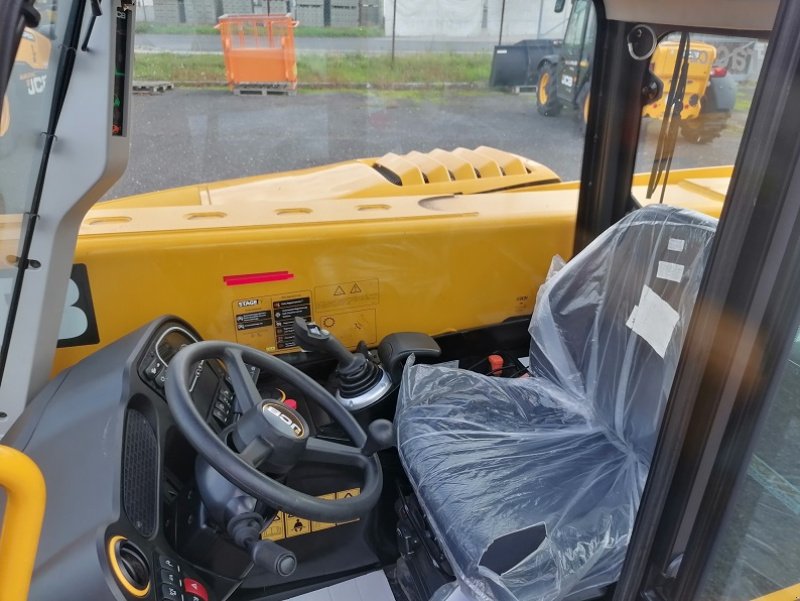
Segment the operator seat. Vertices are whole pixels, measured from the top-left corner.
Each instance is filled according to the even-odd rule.
[[[541,286],[530,326],[530,378],[502,379],[457,369],[420,365],[406,366],[395,420],[401,459],[434,532],[459,578],[476,599],[540,601],[587,598],[618,579],[650,464],[661,419],[716,226],[716,220],[690,211],[658,205],[637,209],[602,235]]]

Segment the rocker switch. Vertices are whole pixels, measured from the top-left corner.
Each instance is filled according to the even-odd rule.
[[[201,598],[204,601],[208,601],[208,594],[206,589],[204,585],[197,581],[191,578],[184,578],[184,590],[191,595],[194,595]]]

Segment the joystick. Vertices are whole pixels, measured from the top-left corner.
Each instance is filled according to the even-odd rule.
[[[296,340],[303,349],[321,352],[334,358],[339,362],[336,369],[337,385],[336,398],[350,411],[360,410],[380,400],[392,387],[392,381],[388,374],[368,356],[361,352],[352,353],[334,336],[328,331],[312,321],[307,321],[301,317],[295,317],[294,328]]]

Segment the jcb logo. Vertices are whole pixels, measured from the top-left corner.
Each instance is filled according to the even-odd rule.
[[[262,409],[274,415],[284,423],[292,430],[296,437],[300,438],[304,435],[304,430],[300,424],[299,424],[288,415],[276,407],[272,404],[266,404]]]
[[[30,96],[43,93],[45,89],[46,85],[46,75],[42,75],[40,76],[35,76],[31,77],[26,80],[27,91]]]

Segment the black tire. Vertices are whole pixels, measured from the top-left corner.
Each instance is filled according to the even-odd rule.
[[[730,114],[729,112],[721,112],[717,113],[701,113],[697,118],[681,122],[681,127],[680,131],[683,138],[690,143],[702,145],[707,144],[719,137],[726,127]]]
[[[537,82],[537,110],[541,115],[548,116],[556,116],[560,114],[562,107],[557,97],[557,78],[556,67],[552,63],[546,62],[540,67]]]
[[[587,127],[591,83],[588,80],[582,87],[577,97],[576,103],[577,107],[580,133],[585,135]]]

